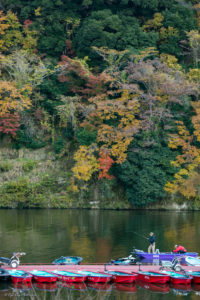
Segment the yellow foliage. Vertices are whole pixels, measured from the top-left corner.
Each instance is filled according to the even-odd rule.
[[[163,27],[161,28],[159,33],[160,37],[160,40],[166,40],[168,37],[175,36],[175,37],[178,36],[178,30],[175,28],[171,26],[168,26],[168,28]]]
[[[139,112],[140,105],[137,99],[136,95],[130,93],[130,91],[123,89],[125,90],[118,90],[116,93],[117,95],[122,94],[119,96],[114,98],[114,100],[110,99],[107,95],[101,95],[89,100],[96,105],[96,109],[88,116],[86,121],[81,125],[84,126],[92,125],[97,131],[97,141],[103,144],[107,149],[111,150],[111,155],[115,158],[117,163],[123,163],[126,158],[126,152],[128,147],[130,143],[133,139],[134,134],[139,130],[140,126],[140,120],[137,119],[136,116]],[[108,125],[106,121],[109,120],[117,120],[116,125]]]
[[[31,106],[31,102],[29,96],[32,90],[30,86],[25,86],[21,89],[17,89],[15,83],[13,82],[4,81],[0,81],[0,116],[1,116],[11,111],[18,111],[18,112],[30,107]]]
[[[35,16],[41,16],[41,7],[38,7],[38,8],[34,10]]]
[[[72,169],[74,176],[76,179],[81,180],[86,182],[90,180],[93,173],[99,170],[99,163],[97,159],[94,154],[96,151],[97,150],[95,145],[90,145],[92,146],[81,146],[75,154],[74,157],[75,162],[76,162],[74,167]]]
[[[164,19],[164,16],[160,13],[156,13],[155,12],[154,17],[153,19],[149,19],[143,26],[142,28],[146,31],[148,30],[152,30],[152,29],[156,30],[162,26],[162,23]]]
[[[196,69],[190,69],[188,73],[187,74],[189,80],[192,81],[193,81],[199,84],[200,80],[200,69],[194,68]]]
[[[166,64],[169,68],[179,70],[181,70],[181,66],[178,64],[178,60],[175,56],[168,54],[161,54],[160,57],[162,62]]]

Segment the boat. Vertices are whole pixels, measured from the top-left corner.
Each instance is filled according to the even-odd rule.
[[[193,266],[200,266],[200,258],[198,257],[187,256],[186,258],[185,256],[185,261],[188,265]]]
[[[76,273],[81,274],[88,276],[87,277],[87,281],[98,283],[106,283],[111,281],[112,277],[112,275],[104,273],[93,272],[89,271],[79,271]]]
[[[116,283],[132,283],[136,280],[137,276],[136,274],[124,272],[116,271],[106,271],[106,274],[108,274],[112,275],[112,281]]]
[[[194,252],[188,252],[183,254],[179,253],[167,252],[159,252],[158,248],[156,251],[156,253],[148,253],[141,250],[137,250],[136,248],[135,253],[135,255],[142,261],[144,260],[149,262],[154,260],[158,260],[159,262],[163,260],[167,261],[171,261],[176,257],[183,257],[183,263],[185,259],[183,256],[187,256],[194,257],[194,258],[198,257],[198,253]],[[200,260],[199,261],[200,263]]]
[[[33,277],[34,280],[38,282],[44,282],[49,283],[56,282],[57,280],[57,276],[54,274],[52,274],[48,272],[40,270],[32,270],[34,271],[29,271],[29,272]]]
[[[192,276],[187,275],[178,273],[173,271],[161,270],[163,271],[159,271],[162,273],[170,276],[170,282],[175,285],[184,284],[186,285],[191,284],[192,278]]]
[[[56,275],[58,278],[58,280],[64,281],[69,283],[74,282],[80,283],[86,281],[87,277],[87,276],[82,274],[78,274],[73,272],[63,271],[55,270],[51,272]]]
[[[74,256],[61,256],[61,257],[57,259],[52,262],[53,265],[79,265],[82,261],[83,260],[82,257]]]
[[[197,284],[199,284],[200,282],[200,271],[189,271],[187,272],[186,273],[186,274],[192,277],[192,283]]]
[[[143,288],[151,291],[155,293],[157,293],[166,294],[170,292],[170,289],[169,284],[165,283],[166,284],[162,284],[148,283],[143,281],[137,280],[137,285]]]
[[[9,275],[10,274],[12,282],[15,283],[30,283],[32,280],[33,275],[32,277],[32,275],[22,270],[8,270]]]
[[[163,273],[151,271],[147,272],[141,271],[139,271],[135,274],[138,274],[137,279],[138,280],[150,283],[158,283],[162,284],[166,283],[170,281],[170,275],[166,274],[161,274]]]
[[[109,264],[122,265],[131,265],[136,264],[137,260],[136,257],[134,257],[131,253],[128,257],[120,258],[114,259],[116,260],[111,260]]]

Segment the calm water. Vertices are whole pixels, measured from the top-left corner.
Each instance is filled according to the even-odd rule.
[[[196,251],[200,253],[200,212],[186,212],[132,211],[60,210],[0,210],[0,256],[10,257],[13,251],[22,251],[28,254],[22,258],[22,262],[51,262],[55,259],[63,255],[74,255],[83,257],[83,262],[109,262],[111,259],[128,255],[134,245],[137,248],[145,250],[148,246],[148,242],[134,233],[135,232],[146,235],[151,231],[155,232],[157,237],[157,247],[162,251],[171,251],[176,243],[181,244],[189,251]],[[177,298],[194,299],[199,299],[200,293],[200,286],[189,288],[189,290],[181,290],[176,287],[162,286],[157,288],[147,285],[141,286],[127,285],[85,286],[86,285],[78,286],[74,285],[70,286],[39,286],[35,285],[31,288],[27,287],[17,287],[3,283],[0,286],[0,299],[93,299],[120,299],[124,300],[133,299],[150,299],[154,300],[164,299],[169,300]]]

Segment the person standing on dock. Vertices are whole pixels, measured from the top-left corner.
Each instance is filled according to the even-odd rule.
[[[155,242],[156,238],[153,232],[150,232],[149,236],[150,236],[148,240],[149,240],[150,244],[148,248],[148,253],[151,253],[151,249],[153,254],[154,252],[155,254]]]

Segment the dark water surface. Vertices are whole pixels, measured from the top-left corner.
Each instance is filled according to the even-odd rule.
[[[87,210],[0,210],[0,256],[10,257],[13,251],[23,251],[28,254],[22,258],[22,262],[51,262],[55,259],[63,255],[73,255],[83,257],[83,263],[107,262],[114,258],[127,256],[134,246],[139,249],[147,250],[148,242],[143,238],[138,236],[135,232],[139,234],[146,235],[151,231],[155,232],[157,237],[157,247],[162,251],[171,251],[175,244],[182,244],[189,251],[195,251],[200,253],[200,212],[179,212],[147,211],[109,211]],[[157,300],[162,299],[169,300],[177,298],[192,299],[199,299],[200,295],[200,285],[189,287],[185,290],[179,287],[174,287],[164,286],[158,287],[146,285],[142,286],[127,285],[85,286],[86,285],[78,286],[74,285],[70,286],[51,286],[15,287],[10,284],[1,283],[0,286],[0,299],[89,299],[120,299],[124,300],[133,299],[148,299]]]

